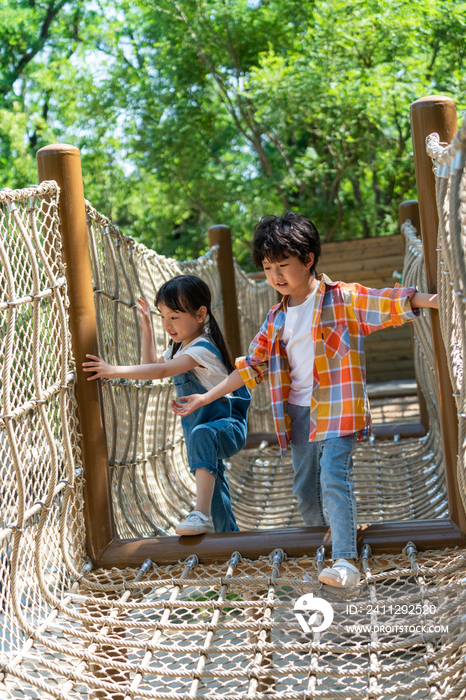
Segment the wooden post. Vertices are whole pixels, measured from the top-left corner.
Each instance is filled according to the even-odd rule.
[[[436,202],[435,185],[431,159],[426,152],[426,137],[433,132],[439,133],[440,142],[450,142],[457,132],[456,104],[451,98],[443,96],[429,96],[415,101],[411,106],[410,112],[420,219],[420,226],[426,269],[428,292],[433,293],[437,292],[437,239],[439,222]],[[466,532],[466,516],[460,497],[457,476],[458,426],[457,412],[450,380],[446,355],[441,333],[438,310],[431,310],[432,341],[435,359],[439,401],[438,410],[441,430],[449,508],[449,513],[453,522]]]
[[[60,188],[59,208],[64,259],[68,286],[70,329],[73,353],[76,364],[76,394],[78,406],[79,429],[82,436],[81,445],[85,479],[84,494],[84,510],[86,526],[86,550],[92,561],[96,562],[115,536],[107,448],[100,381],[88,382],[81,365],[87,353],[98,354],[97,333],[93,294],[80,156],[80,152],[76,147],[64,144],[53,144],[38,150],[37,158],[39,181],[55,180]]]
[[[400,227],[409,219],[420,237],[420,230],[419,209],[417,200],[407,200],[399,205],[399,221]],[[420,421],[427,433],[429,427],[429,412],[428,414],[426,399],[418,384],[417,388],[417,392],[420,414]],[[410,324],[412,337],[413,351],[414,351],[415,342],[414,338],[415,330],[415,324]],[[403,243],[403,255],[405,252],[405,240],[403,235],[402,241]]]
[[[209,242],[211,248],[214,244],[219,244],[218,266],[220,275],[223,300],[223,308],[224,324],[226,340],[231,350],[234,359],[242,355],[239,317],[237,301],[231,234],[230,227],[223,225],[216,225],[208,228]]]

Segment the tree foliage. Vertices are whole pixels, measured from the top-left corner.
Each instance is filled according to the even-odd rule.
[[[17,179],[8,186],[22,185],[34,150],[51,138],[73,142],[82,149],[87,197],[128,231],[164,253],[182,257],[199,254],[206,248],[205,229],[213,223],[228,223],[236,233],[235,253],[246,262],[253,225],[261,215],[290,208],[313,218],[325,240],[394,233],[399,203],[415,194],[408,107],[413,100],[430,93],[450,95],[464,106],[465,3],[451,0],[163,0],[21,1],[10,0],[0,14],[2,54],[0,154],[8,175]],[[14,35],[5,30],[13,21]]]

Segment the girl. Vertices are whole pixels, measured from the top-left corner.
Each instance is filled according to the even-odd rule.
[[[157,358],[153,338],[149,304],[144,298],[138,299],[138,310],[141,315],[142,339],[142,364],[133,366],[111,366],[98,356],[86,355],[91,361],[83,363],[83,371],[96,373],[87,380],[100,378],[155,379],[173,377],[178,397],[206,392],[227,377],[234,368],[220,329],[211,311],[211,294],[207,285],[198,277],[191,275],[179,275],[166,282],[159,290],[155,302],[161,316],[163,329],[171,337],[171,344],[162,356]],[[197,495],[195,510],[175,528],[178,535],[194,535],[215,532],[229,532],[238,530],[233,511],[223,460],[232,456],[245,446],[247,431],[247,415],[251,397],[245,386],[181,419],[190,469],[195,474]]]

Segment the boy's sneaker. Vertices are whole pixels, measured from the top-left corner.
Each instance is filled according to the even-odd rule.
[[[215,529],[213,523],[212,518],[205,516],[202,512],[195,510],[190,513],[185,519],[176,526],[176,534],[181,536],[186,535],[196,535],[210,533],[214,533]]]
[[[360,572],[353,564],[342,558],[340,558],[334,563],[332,567],[323,569],[318,577],[319,582],[332,586],[339,587],[350,587],[358,585],[360,581]]]

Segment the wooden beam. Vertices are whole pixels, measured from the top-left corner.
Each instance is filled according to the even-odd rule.
[[[134,540],[115,540],[94,564],[105,569],[118,568],[135,568],[141,566],[147,558],[159,565],[175,564],[193,554],[197,555],[201,564],[227,561],[236,550],[245,558],[253,560],[266,555],[278,548],[283,550],[288,557],[314,556],[319,546],[324,546],[328,556],[331,556],[331,538],[329,529],[324,527],[297,528],[202,535],[191,537],[156,537]],[[384,554],[399,553],[409,542],[413,542],[420,551],[466,546],[466,537],[455,524],[448,520],[426,520],[385,523],[376,523],[358,526],[357,542],[359,552],[364,544],[370,545],[373,554]]]
[[[455,102],[451,98],[443,96],[429,96],[415,101],[411,106],[410,112],[419,207],[421,234],[426,271],[428,292],[433,293],[437,292],[437,239],[439,218],[436,204],[435,181],[432,169],[432,162],[426,151],[426,137],[435,131],[443,142],[450,143],[457,131],[457,122]],[[430,309],[432,339],[438,392],[438,412],[441,430],[449,511],[450,517],[462,530],[466,532],[466,514],[461,500],[457,476],[458,430],[457,411],[449,375],[448,363],[442,336],[438,310]]]
[[[60,188],[59,209],[64,259],[68,286],[70,331],[74,358],[76,362],[76,393],[84,475],[84,511],[86,526],[86,551],[92,560],[97,560],[101,552],[115,536],[104,415],[100,381],[88,382],[81,365],[87,353],[98,355],[97,330],[94,303],[81,166],[80,153],[76,147],[65,144],[53,144],[40,149],[37,154],[39,182],[46,180],[55,180]]]
[[[224,225],[216,225],[208,228],[209,243],[211,248],[214,244],[219,244],[218,265],[221,283],[223,302],[223,314],[225,337],[232,353],[233,359],[242,355],[239,318],[237,302],[236,286],[232,246],[231,231],[229,227]]]

